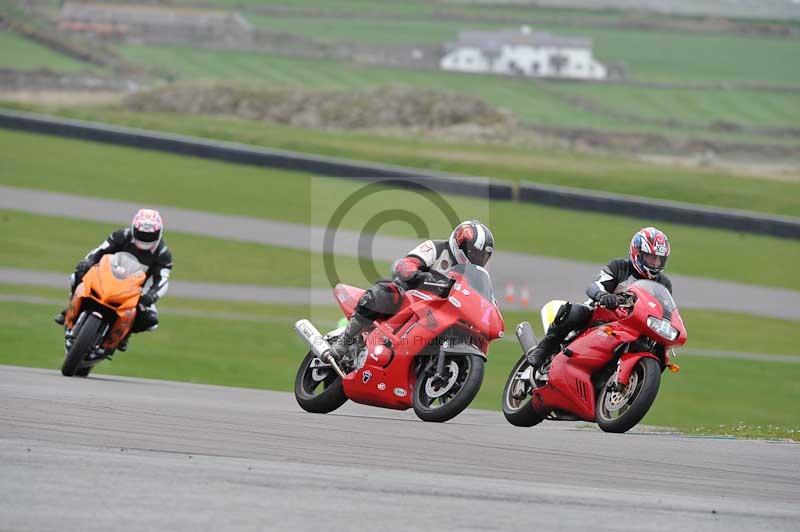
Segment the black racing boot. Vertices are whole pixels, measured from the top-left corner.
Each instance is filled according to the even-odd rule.
[[[358,342],[358,337],[372,322],[358,315],[354,315],[350,320],[342,333],[332,345],[333,357],[339,362],[351,353]]]
[[[67,311],[66,307],[58,314],[54,317],[54,322],[62,327],[65,323],[65,318]]]
[[[121,340],[116,349],[117,351],[124,352],[127,350],[130,336],[131,335],[127,335],[123,340]]]
[[[540,368],[546,359],[557,352],[565,336],[549,331],[548,332],[541,341],[526,357],[529,363],[536,368]]]

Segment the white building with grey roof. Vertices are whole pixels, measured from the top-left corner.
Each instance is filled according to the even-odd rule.
[[[590,38],[557,36],[547,32],[533,32],[526,25],[521,28],[496,31],[463,31],[459,33],[457,41],[446,45],[446,52],[440,61],[440,67],[445,70],[479,73],[488,73],[525,76],[597,80],[601,80],[607,78],[607,68],[594,58],[592,52],[592,42]]]

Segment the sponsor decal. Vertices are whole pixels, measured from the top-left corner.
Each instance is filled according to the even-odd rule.
[[[430,243],[426,242],[421,245],[419,249],[423,252],[428,252],[433,250],[433,245]]]
[[[383,391],[386,389],[386,384],[382,382],[378,384],[377,387],[378,390]]]
[[[432,297],[424,293],[417,290],[411,290],[406,293],[412,295],[419,298],[420,299],[427,300],[429,301],[433,299]]]
[[[449,261],[445,260],[442,260],[440,264],[441,269],[446,270],[450,267],[450,265]]]
[[[407,395],[407,391],[403,388],[397,387],[393,390],[394,395],[398,397],[404,397]]]
[[[363,384],[367,384],[371,379],[372,378],[372,374],[370,370],[366,370],[362,375],[362,382]]]

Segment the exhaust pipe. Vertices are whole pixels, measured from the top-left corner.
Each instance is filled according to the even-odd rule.
[[[301,319],[295,323],[295,329],[300,337],[309,345],[313,353],[321,360],[331,365],[338,375],[343,379],[347,376],[341,369],[332,355],[332,348],[322,335],[308,319]]]
[[[538,343],[530,323],[526,321],[517,325],[515,332],[524,354],[527,356],[534,349]]]

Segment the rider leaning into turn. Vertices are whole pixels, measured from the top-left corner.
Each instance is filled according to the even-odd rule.
[[[397,261],[393,269],[394,280],[380,280],[368,289],[360,299],[353,315],[342,334],[332,346],[335,358],[339,359],[347,355],[361,333],[379,319],[385,319],[395,314],[401,305],[404,290],[418,288],[423,282],[434,282],[447,279],[448,272],[457,264],[473,264],[484,267],[494,251],[494,237],[487,226],[475,220],[461,222],[452,232],[448,240],[427,240],[413,249],[403,258]]]
[[[89,252],[83,260],[79,262],[71,278],[70,298],[90,268],[99,262],[104,255],[120,252],[126,252],[135,256],[139,262],[147,268],[147,276],[139,302],[138,311],[130,333],[154,330],[158,325],[158,313],[155,303],[167,293],[169,279],[173,265],[172,255],[163,238],[163,222],[158,211],[150,209],[140,209],[134,217],[130,227],[114,231],[100,246]],[[66,308],[54,318],[57,324],[64,325]],[[128,346],[126,337],[117,349],[123,352]]]
[[[647,227],[638,231],[631,240],[628,259],[621,258],[610,261],[600,272],[586,290],[587,295],[599,305],[613,310],[619,305],[620,301],[617,295],[626,291],[629,286],[637,280],[648,279],[660,283],[672,293],[672,283],[663,272],[670,253],[670,244],[665,234],[654,227]],[[567,335],[573,331],[580,331],[587,327],[592,315],[590,306],[568,303],[561,306],[541,342],[528,354],[528,361],[536,368],[540,367],[549,356],[557,352]]]

